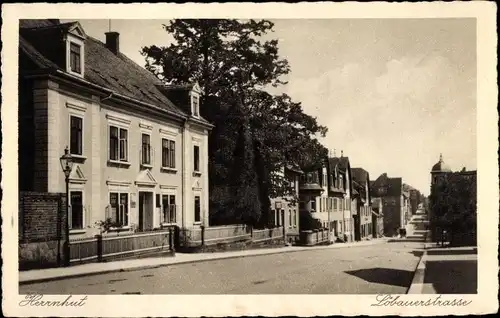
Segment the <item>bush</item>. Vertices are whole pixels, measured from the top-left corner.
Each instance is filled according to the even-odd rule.
[[[322,229],[324,228],[320,221],[314,218],[308,213],[304,213],[300,215],[299,223],[301,231],[306,230],[317,230]]]

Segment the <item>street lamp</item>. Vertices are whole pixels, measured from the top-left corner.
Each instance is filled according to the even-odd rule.
[[[69,266],[70,262],[70,255],[69,232],[69,205],[70,207],[69,200],[70,200],[69,195],[69,177],[71,173],[73,165],[73,159],[69,151],[67,145],[64,151],[64,155],[60,157],[61,166],[65,176],[66,194],[66,222],[65,233],[66,239],[64,244],[65,260],[65,266]]]

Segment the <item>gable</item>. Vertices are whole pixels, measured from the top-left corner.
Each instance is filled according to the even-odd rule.
[[[149,186],[154,186],[158,183],[157,182],[149,169],[144,169],[146,170],[142,170],[138,175],[135,182],[136,185]]]
[[[80,38],[85,39],[86,37],[86,35],[82,27],[79,22],[75,22],[72,26],[68,28],[68,32],[73,35]]]
[[[84,175],[79,165],[78,164],[74,164],[76,165],[73,165],[72,170],[70,174],[69,179],[70,183],[85,183],[87,180]]]

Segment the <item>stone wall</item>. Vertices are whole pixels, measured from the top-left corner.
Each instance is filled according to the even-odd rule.
[[[66,197],[64,194],[54,193],[19,192],[19,251],[18,253],[20,269],[54,267],[63,263],[64,257],[63,247],[66,239],[65,235],[66,217]]]

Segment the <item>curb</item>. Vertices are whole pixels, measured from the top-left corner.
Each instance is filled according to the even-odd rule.
[[[411,284],[407,291],[407,294],[421,294],[423,289],[424,284],[425,274],[426,265],[425,258],[427,254],[427,250],[430,245],[429,243],[425,242],[424,245],[424,249],[423,253],[415,270],[414,276],[412,280]]]
[[[152,269],[177,265],[206,262],[227,259],[234,259],[254,256],[254,257],[286,253],[293,253],[305,251],[309,251],[329,249],[336,249],[356,247],[351,245],[347,246],[339,244],[339,247],[332,248],[333,245],[320,246],[314,247],[304,247],[294,250],[281,250],[277,248],[277,250],[259,254],[227,255],[222,255],[218,257],[202,259],[186,260],[181,260],[171,263],[148,265],[141,265],[125,268],[118,268],[106,270],[83,273],[77,273],[62,275],[55,277],[49,277],[29,279],[23,281],[19,280],[19,286],[52,281],[89,276],[101,275],[118,272],[124,272],[135,271],[145,269]],[[368,244],[363,244],[358,246],[369,246],[377,244],[382,244],[387,242],[385,239],[380,241],[373,241]]]

